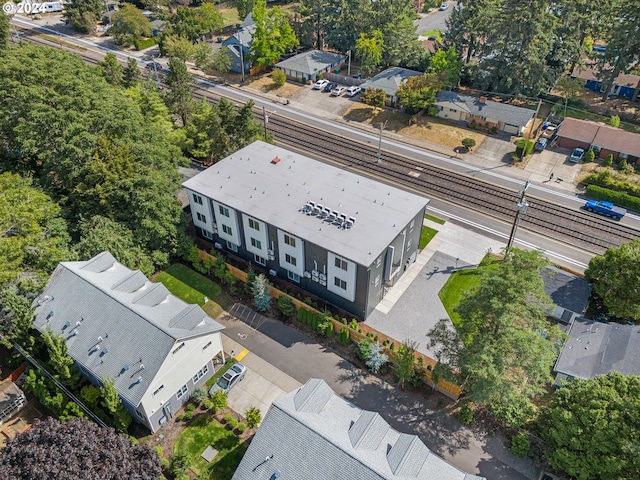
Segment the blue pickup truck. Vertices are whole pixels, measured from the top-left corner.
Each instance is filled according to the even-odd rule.
[[[623,208],[615,206],[610,202],[604,201],[590,200],[585,203],[584,207],[587,211],[596,213],[607,216],[615,220],[621,219],[627,212],[627,210]]]

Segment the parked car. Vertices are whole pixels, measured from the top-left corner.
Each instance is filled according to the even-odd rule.
[[[161,64],[157,62],[153,61],[151,61],[146,64],[145,68],[149,70],[154,70],[161,71],[163,68]]]
[[[449,5],[447,3],[443,3],[440,7],[439,9],[440,11],[444,11],[448,9]]]
[[[585,154],[585,150],[581,148],[575,148],[571,154],[569,160],[574,163],[580,162],[579,161],[583,158]]]
[[[243,379],[246,373],[247,369],[243,364],[239,363],[235,363],[232,367],[227,370],[224,374],[213,386],[209,391],[209,395],[213,395],[218,390],[228,393],[233,387]]]
[[[313,89],[320,90],[324,88],[329,82],[325,79],[321,79],[314,83]]]
[[[352,86],[348,88],[347,87],[345,95],[349,97],[353,97],[354,96],[362,91],[362,88],[359,86]]]
[[[546,138],[539,138],[535,146],[535,150],[538,151],[543,151],[546,147],[548,143],[548,139]]]
[[[341,95],[347,90],[346,87],[342,86],[338,86],[331,91],[331,96],[339,96]]]
[[[330,92],[339,85],[336,83],[330,82],[332,83],[328,83],[324,88],[325,93],[326,92]]]
[[[614,220],[618,220],[622,218],[627,212],[627,210],[621,207],[617,207],[610,202],[602,200],[599,201],[595,200],[589,200],[585,203],[584,208],[589,212],[594,212],[611,218]]]

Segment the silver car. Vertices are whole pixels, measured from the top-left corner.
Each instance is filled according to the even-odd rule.
[[[246,373],[247,367],[240,363],[236,363],[230,367],[218,381],[213,386],[210,390],[208,394],[212,395],[219,390],[223,391],[224,393],[228,393],[233,387],[243,379]]]

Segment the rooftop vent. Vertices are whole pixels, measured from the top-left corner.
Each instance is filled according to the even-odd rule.
[[[136,380],[135,384],[140,384],[142,382],[142,378],[140,375]]]
[[[271,164],[277,164],[282,160],[277,156],[275,157],[271,160]]]
[[[109,352],[108,347],[104,347],[100,355],[100,356],[104,356],[104,355]]]
[[[481,96],[479,99],[480,103],[482,104],[486,104],[487,102],[487,97],[485,96]]]

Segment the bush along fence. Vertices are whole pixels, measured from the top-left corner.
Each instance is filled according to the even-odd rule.
[[[625,192],[615,191],[595,185],[588,185],[586,192],[586,195],[596,200],[605,200],[616,204],[616,205],[640,212],[640,198],[631,195]]]
[[[354,319],[348,322],[346,318],[336,319],[328,312],[322,312],[274,287],[270,285],[270,294],[276,300],[283,296],[287,297],[296,309],[296,316],[299,321],[308,325],[319,333],[330,338],[335,336],[339,343],[347,346],[351,342],[357,343],[364,339],[369,339],[380,342],[382,349],[382,353],[386,354],[392,364],[396,353],[401,343],[365,325],[361,325]],[[442,379],[434,384],[431,369],[436,364],[435,360],[415,351],[414,356],[416,363],[420,363],[425,367],[424,382],[448,397],[457,400],[463,390],[457,385]],[[248,277],[246,272],[234,266],[226,263],[228,270],[234,277],[246,283]],[[212,256],[206,252],[199,249],[199,256],[203,259]]]

